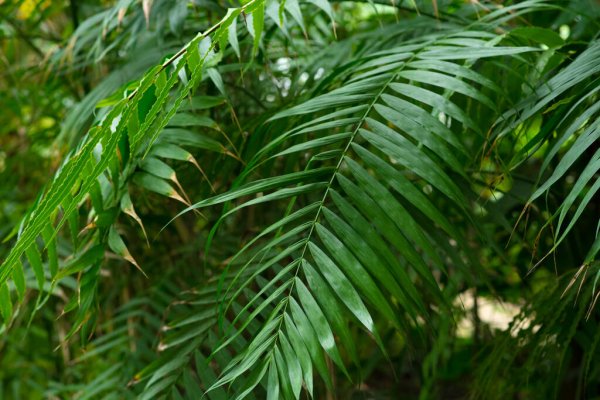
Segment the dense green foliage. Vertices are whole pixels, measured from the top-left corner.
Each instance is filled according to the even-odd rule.
[[[600,396],[598,281],[600,274],[600,3],[596,0],[433,0],[413,1],[241,0],[88,0],[84,1],[0,0],[0,238],[0,398],[222,399],[261,398],[503,399],[596,398]]]

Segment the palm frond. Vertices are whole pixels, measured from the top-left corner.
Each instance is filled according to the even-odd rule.
[[[225,213],[224,217],[246,207],[289,198],[287,215],[258,236],[262,238],[233,257],[250,260],[233,269],[243,276],[254,270],[250,279],[236,278],[226,290],[220,315],[225,319],[234,300],[244,304],[244,313],[232,318],[233,331],[225,330],[226,339],[212,352],[215,356],[243,334],[256,319],[261,327],[242,353],[223,369],[210,391],[247,376],[250,388],[259,384],[269,370],[266,392],[277,392],[285,398],[298,397],[302,387],[313,387],[304,377],[312,374],[312,364],[323,366],[317,353],[323,350],[343,372],[346,368],[341,353],[357,361],[346,320],[349,316],[367,331],[385,353],[379,327],[395,326],[409,336],[425,328],[432,309],[446,309],[451,301],[451,293],[444,293],[438,280],[451,269],[464,268],[464,250],[442,245],[439,240],[465,242],[449,220],[475,221],[467,205],[476,201],[466,169],[471,162],[470,151],[460,135],[474,126],[467,115],[478,115],[491,122],[500,114],[487,93],[501,90],[474,69],[484,57],[518,56],[539,50],[532,47],[498,45],[499,39],[485,31],[448,29],[388,50],[369,53],[351,61],[341,77],[330,78],[333,89],[271,117],[271,133],[293,126],[282,134],[266,134],[265,143],[242,173],[250,182],[189,207],[186,211],[253,196]],[[303,169],[280,176],[255,180],[250,179],[276,164],[298,165],[289,158],[306,160]],[[268,276],[268,283],[252,298],[244,291]],[[300,340],[313,349],[310,363],[302,350],[288,344]],[[445,216],[426,193],[441,193],[436,199],[445,203]],[[452,128],[439,120],[441,115],[459,120]]]

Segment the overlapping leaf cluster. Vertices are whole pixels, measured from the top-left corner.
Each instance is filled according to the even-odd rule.
[[[593,331],[600,246],[598,208],[600,44],[592,32],[599,20],[580,12],[583,1],[558,2],[537,0],[469,5],[447,2],[384,5],[252,0],[231,8],[213,4],[219,19],[138,79],[123,85],[117,70],[87,96],[63,126],[62,137],[75,138],[86,122],[76,115],[97,106],[96,121],[69,154],[14,233],[15,241],[0,269],[0,309],[7,329],[19,316],[12,305],[27,304],[27,287],[34,283],[38,294],[33,310],[43,310],[56,293],[69,293],[61,312],[74,312],[63,342],[81,330],[82,343],[96,334],[74,366],[136,354],[74,388],[57,387],[53,394],[74,392],[87,399],[99,394],[148,398],[316,398],[343,390],[339,380],[367,382],[387,365],[402,372],[407,358],[420,360],[421,397],[443,395],[431,366],[451,364],[450,346],[464,346],[455,325],[462,312],[457,300],[471,289],[507,299],[512,296],[498,276],[511,267],[525,279],[533,270],[558,271],[566,277],[543,284],[550,295],[524,290],[517,299],[525,305],[506,332],[486,338],[476,327],[470,352],[486,339],[481,364],[465,392],[486,398],[518,395],[559,396],[561,382],[570,380],[562,369],[574,349],[585,348],[578,377],[579,390],[599,376],[590,367],[600,336]],[[53,59],[102,59],[115,47],[127,52],[155,14],[176,33],[195,20],[194,5],[169,10],[165,2],[141,2],[136,13],[127,12],[135,3],[125,0],[79,25],[68,48]],[[137,202],[144,192],[154,192],[187,205],[183,212],[159,213],[164,236],[174,225],[182,240],[183,262],[154,263],[133,239],[145,237],[152,250],[162,235],[146,237],[150,206]],[[147,284],[131,283],[144,292],[104,321],[98,305],[111,301],[102,286],[113,252],[139,269]],[[523,392],[530,376],[541,381],[553,373],[557,387]],[[124,235],[124,215],[131,217],[143,235]],[[526,359],[519,381],[511,381],[510,369]],[[543,359],[550,366],[542,372],[529,370]],[[134,60],[129,75],[146,61]],[[569,312],[569,301],[577,303],[577,313]]]

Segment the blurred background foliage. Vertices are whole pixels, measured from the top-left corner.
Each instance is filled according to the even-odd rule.
[[[43,259],[42,276],[37,275],[35,251],[19,258],[26,290],[21,293],[15,272],[1,297],[3,322],[0,339],[0,397],[9,399],[198,398],[265,327],[276,303],[253,309],[261,319],[250,319],[243,305],[275,279],[285,263],[263,274],[245,288],[230,312],[222,314],[219,296],[228,283],[232,256],[270,225],[322,196],[302,193],[293,201],[254,205],[221,220],[223,214],[280,186],[249,192],[250,198],[235,195],[241,184],[331,165],[343,148],[333,142],[290,156],[269,156],[301,144],[303,140],[277,136],[330,112],[349,110],[360,90],[311,107],[310,101],[347,87],[363,71],[378,70],[377,55],[449,32],[474,32],[460,45],[477,47],[477,29],[503,49],[523,47],[535,52],[496,54],[479,58],[457,57],[459,66],[478,75],[466,75],[498,110],[491,111],[461,89],[434,92],[453,100],[478,127],[466,129],[466,122],[445,116],[439,120],[461,140],[468,152],[456,156],[466,178],[460,187],[468,196],[465,212],[417,174],[406,175],[460,233],[461,242],[434,226],[422,229],[439,251],[414,246],[430,268],[445,301],[439,301],[418,274],[410,274],[428,312],[403,331],[381,314],[372,313],[387,354],[374,346],[373,335],[344,308],[345,331],[333,331],[352,381],[326,357],[330,386],[315,378],[314,397],[331,399],[600,398],[600,370],[597,365],[600,334],[597,293],[600,204],[598,200],[600,5],[596,0],[530,1],[289,1],[265,3],[264,18],[255,11],[239,14],[235,34],[208,51],[193,91],[176,108],[177,88],[170,90],[158,117],[166,119],[157,141],[141,145],[148,158],[136,154],[130,138],[121,140],[116,157],[62,227],[53,230],[62,211],[53,213],[49,230],[36,237]],[[247,2],[212,0],[0,0],[0,239],[0,260],[5,261],[55,176],[119,106],[134,98],[140,126],[159,95],[159,87],[137,93],[140,84],[158,64],[183,87],[195,79],[193,62],[173,55],[221,22],[230,8],[249,7]],[[272,362],[253,383],[257,360],[230,385],[210,392],[211,399],[273,395]],[[238,312],[249,326],[223,353],[207,359],[225,340]],[[575,158],[553,184],[543,187],[569,155]],[[278,369],[281,398],[289,397],[294,389]],[[270,251],[242,254],[242,263],[257,254],[267,260]],[[230,203],[211,197],[221,193],[234,193]],[[555,224],[562,207],[566,208],[562,231]],[[307,381],[302,375],[302,398],[308,398]],[[345,334],[351,338],[356,354],[343,342]],[[339,124],[330,128],[331,135],[345,132]],[[74,184],[68,197],[75,197],[80,189]],[[194,202],[198,208],[177,216]],[[387,297],[396,311],[399,299]],[[284,354],[288,365],[301,364]],[[585,205],[579,211],[571,196]],[[419,214],[418,226],[428,221]],[[396,168],[397,160],[383,158]],[[576,144],[588,134],[586,145]],[[579,187],[581,175],[590,175]]]

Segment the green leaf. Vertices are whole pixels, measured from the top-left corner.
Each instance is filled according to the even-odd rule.
[[[284,7],[285,9],[292,17],[301,28],[306,37],[306,30],[301,10],[297,0],[286,0]]]
[[[461,164],[455,156],[452,149],[448,147],[445,143],[439,140],[440,136],[431,134],[436,131],[424,121],[417,121],[415,115],[406,114],[409,103],[397,98],[389,96],[383,95],[383,99],[389,104],[395,106],[396,110],[390,108],[379,104],[374,107],[378,113],[388,121],[400,128],[405,132],[419,142],[423,144],[434,152],[440,159],[445,161],[452,168],[454,172],[464,175]],[[449,134],[445,136],[450,138],[452,134],[440,124],[438,131],[442,131],[447,130]],[[401,108],[404,112],[397,112]]]
[[[5,284],[0,285],[0,313],[6,325],[11,320],[13,312],[13,307],[9,289],[8,284],[4,283]]]
[[[460,236],[456,229],[440,211],[431,202],[423,193],[423,192],[416,187],[399,171],[385,162],[380,158],[368,151],[363,147],[353,142],[352,147],[365,163],[376,171],[391,188],[395,190],[397,194],[406,198],[411,204],[417,208],[433,222],[437,224],[451,236],[457,238]]]
[[[386,126],[372,119],[368,119],[368,123],[373,132],[363,129],[360,130],[360,134],[375,146],[408,169],[420,176],[426,180],[455,202],[457,206],[463,208],[466,202],[461,192],[452,180],[441,170],[440,166],[433,161],[424,153],[411,143]]]
[[[391,83],[390,88],[399,93],[417,101],[419,101],[431,106],[462,123],[469,128],[479,133],[481,132],[481,128],[467,115],[467,113],[455,104],[446,98],[432,91],[416,86],[400,83]],[[453,140],[453,136],[447,138],[448,141]]]
[[[221,105],[226,104],[226,98],[219,96],[195,95],[197,96],[192,97],[188,103],[183,104],[180,110],[183,111],[198,111],[202,110],[211,109]]]
[[[109,230],[108,239],[108,244],[111,250],[112,250],[119,255],[132,264],[146,277],[148,277],[138,264],[136,260],[132,256],[126,246],[119,234],[117,232],[114,226],[111,226]]]
[[[183,126],[181,127],[196,126],[214,128],[218,127],[217,126],[216,122],[210,118],[205,116],[196,115],[191,113],[179,112],[169,121],[168,126]]]
[[[242,387],[243,389],[235,398],[235,400],[239,400],[243,399],[252,392],[253,389],[259,384],[261,380],[265,375],[270,363],[267,360],[260,363],[261,365],[260,367],[254,370],[248,378],[244,386]]]
[[[331,325],[332,331],[336,332],[340,342],[349,354],[352,361],[357,365],[359,365],[357,350],[350,331],[347,316],[336,297],[335,292],[307,261],[303,259],[302,264],[302,268],[308,284],[315,296],[315,299],[321,307],[325,316]]]
[[[251,33],[254,39],[252,53],[253,57],[255,57],[258,51],[264,26],[264,12],[265,8],[263,2],[259,2],[251,14],[252,18],[252,29]]]
[[[419,58],[426,59],[446,60],[469,59],[477,59],[482,58],[515,55],[528,52],[537,52],[541,50],[534,47],[480,47],[466,46],[462,48],[452,46],[437,46],[432,49],[419,53]]]
[[[228,28],[228,40],[233,49],[238,59],[241,58],[240,48],[239,46],[237,34],[237,18],[233,18],[235,19],[232,19],[231,23]]]
[[[309,0],[309,2],[320,8],[322,10],[328,15],[331,21],[333,27],[334,33],[334,35],[336,30],[335,25],[333,10],[328,0]]]
[[[333,212],[325,208],[323,214],[338,236],[348,249],[352,249],[353,252],[365,268],[378,279],[379,283],[389,291],[397,300],[406,305],[406,309],[412,312],[414,304],[409,302],[395,278],[390,271],[392,269],[398,269],[397,274],[402,277],[402,285],[412,298],[413,301],[420,307],[422,315],[426,314],[424,307],[420,301],[419,297],[410,279],[403,269],[395,263],[391,265],[382,259],[375,249],[381,250],[385,248],[379,243],[376,244],[377,248],[373,249],[366,243],[356,231]],[[358,223],[363,219],[358,216],[353,222]],[[387,249],[382,251],[394,258]],[[391,321],[395,323],[397,318],[392,318]],[[385,305],[382,311],[388,308]],[[392,316],[396,314],[392,312]]]
[[[105,250],[103,245],[99,244],[92,247],[86,251],[78,257],[65,265],[57,274],[53,280],[58,281],[68,276],[77,273],[81,271],[89,266],[93,265],[104,257]]]
[[[330,168],[321,168],[318,169],[292,173],[271,178],[267,178],[259,180],[243,185],[236,189],[204,200],[194,204],[181,212],[176,218],[183,214],[192,210],[218,204],[224,203],[242,197],[266,191],[272,189],[280,187],[284,185],[290,185],[319,178],[327,175],[331,170]]]
[[[280,393],[282,398],[291,400],[295,398],[291,387],[291,383],[289,379],[289,370],[279,348],[279,346],[275,346],[273,350],[273,354],[276,364],[280,381]]]
[[[53,228],[51,223],[46,226],[42,232],[42,236],[44,241],[46,245],[46,249],[48,257],[48,265],[51,277],[55,276],[58,270],[58,257],[56,241],[55,235],[56,233]]]
[[[564,45],[564,41],[559,34],[552,30],[538,27],[517,27],[519,28],[512,29],[509,33],[510,35],[523,38],[539,43],[543,44],[551,48],[558,48]]]
[[[454,77],[433,71],[415,70],[406,70],[399,72],[399,75],[404,78],[414,81],[436,86],[470,97],[489,107],[492,110],[496,110],[496,106],[491,99],[472,86]]]
[[[332,384],[320,344],[320,340],[308,319],[300,307],[293,298],[290,298],[290,309],[293,317],[294,323],[298,330],[298,332],[305,344],[313,362],[322,379],[326,383],[327,387],[332,388]]]
[[[18,265],[18,266],[14,268],[12,273],[12,277],[18,297],[18,300],[21,302],[24,298],[26,290],[26,281],[24,271],[22,265]]]
[[[41,255],[36,245],[32,244],[26,251],[26,256],[33,270],[38,284],[38,288],[41,293],[45,282],[45,274],[43,265]]]
[[[299,399],[302,386],[302,370],[296,354],[292,347],[286,338],[286,336],[280,333],[279,339],[281,347],[287,366],[288,373],[289,377],[289,381],[295,398]]]
[[[306,314],[311,316],[310,322],[316,334],[321,345],[325,351],[344,373],[348,375],[337,348],[334,337],[328,322],[320,308],[304,284],[299,278],[295,278],[295,287],[301,303],[306,311]],[[300,312],[296,309],[300,307],[292,297],[290,300],[290,306],[295,317]]]
[[[313,392],[313,369],[310,355],[297,328],[294,324],[287,312],[284,316],[284,320],[287,334],[290,342],[291,348],[294,351],[302,370],[302,376],[308,392],[312,398]]]
[[[137,214],[133,205],[130,197],[129,192],[125,192],[121,198],[120,203],[120,208],[124,213],[128,215],[136,221],[140,227],[145,238],[148,245],[148,239],[143,223],[141,219]]]
[[[371,225],[355,208],[336,191],[332,191],[331,196],[342,216],[347,221],[351,221],[358,226],[368,227],[364,231],[363,240],[387,263],[380,266],[382,267],[387,264],[389,272],[394,275],[396,281],[403,286],[402,288],[418,307],[419,313],[422,316],[428,314],[415,287],[406,270],[384,241],[384,237],[378,234],[376,230]],[[339,222],[341,218],[331,219],[332,214],[325,210],[324,215],[335,231],[340,229]],[[406,311],[416,318],[417,312],[413,307],[407,307]],[[350,230],[345,230],[340,237],[344,238],[344,234],[351,234]],[[386,284],[393,284],[392,280]],[[377,276],[381,274],[373,274]],[[402,296],[397,299],[402,299]]]
[[[165,196],[172,198],[185,204],[188,204],[177,192],[171,185],[162,179],[150,174],[146,173],[136,173],[133,178],[133,183],[146,189]]]
[[[272,358],[269,366],[267,394],[267,400],[279,400],[279,381],[277,369],[274,359]]]
[[[329,257],[313,243],[309,243],[310,250],[321,272],[341,300],[365,327],[371,332],[375,331],[374,323],[370,314],[366,308],[359,295],[346,277]],[[334,247],[340,243],[338,242],[333,243],[336,239],[331,235],[325,234],[325,229],[321,226],[317,224],[317,231],[321,239],[328,245],[329,251],[340,250]],[[339,261],[343,261],[348,273],[354,272],[353,267],[358,264],[347,252],[344,258]]]
[[[438,254],[436,249],[424,232],[425,228],[421,226],[415,221],[411,215],[393,196],[390,192],[371,175],[355,161],[347,157],[345,161],[359,186],[375,200],[386,215],[391,219],[406,238],[413,241],[423,252],[428,257],[432,260],[435,266],[443,268],[443,263]]]

